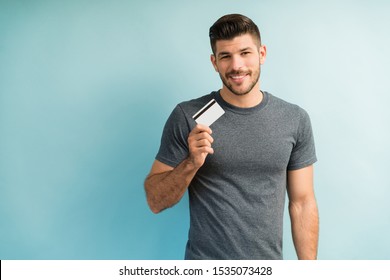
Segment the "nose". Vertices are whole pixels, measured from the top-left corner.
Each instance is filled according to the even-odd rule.
[[[236,55],[232,57],[232,65],[231,63],[232,70],[237,71],[241,69],[244,65],[242,57],[238,55]]]

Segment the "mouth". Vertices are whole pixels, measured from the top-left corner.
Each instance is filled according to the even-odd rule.
[[[230,73],[232,74],[228,74],[229,80],[230,78],[233,82],[238,83],[242,83],[244,80],[249,74],[250,73]]]

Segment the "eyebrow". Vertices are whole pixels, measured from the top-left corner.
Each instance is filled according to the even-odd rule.
[[[225,55],[229,55],[232,53],[223,51],[217,54],[219,55],[216,56],[220,57]],[[247,48],[240,49],[239,52],[245,52],[243,51],[253,50],[249,47],[245,47]]]

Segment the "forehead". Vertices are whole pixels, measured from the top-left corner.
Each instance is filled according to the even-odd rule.
[[[228,40],[220,40],[216,41],[216,54],[223,52],[233,53],[246,48],[256,49],[259,47],[258,44],[251,34],[246,34],[238,36],[237,36],[232,39]]]

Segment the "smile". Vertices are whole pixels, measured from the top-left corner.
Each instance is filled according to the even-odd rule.
[[[231,76],[232,79],[241,79],[245,77],[245,75],[242,75],[238,76]]]
[[[240,82],[240,81],[244,80],[244,78],[249,74],[236,74],[234,75],[229,75],[229,78],[236,82]]]

